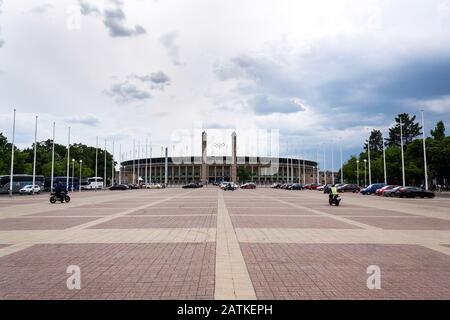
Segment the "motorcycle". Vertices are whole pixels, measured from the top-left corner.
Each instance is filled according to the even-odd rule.
[[[335,196],[330,195],[329,198],[329,204],[331,207],[334,203],[336,206],[340,206],[339,205],[341,201],[341,199],[339,195],[335,195]]]
[[[60,197],[58,197],[57,198],[56,193],[52,193],[49,200],[51,201],[49,202],[53,204],[56,203],[58,201],[60,201],[62,203],[67,202],[65,203],[69,203],[71,199],[70,200],[70,196],[63,192],[62,192]]]

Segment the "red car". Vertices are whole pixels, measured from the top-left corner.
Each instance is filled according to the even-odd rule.
[[[375,192],[377,196],[383,196],[385,191],[388,190],[390,190],[396,187],[399,187],[396,185],[389,185],[387,186],[386,186],[376,190],[376,192]]]
[[[241,189],[256,189],[256,184],[254,183],[246,183],[242,185],[241,184]]]
[[[317,184],[314,184],[314,183],[310,185],[309,188],[311,190],[317,190],[318,187],[321,187]]]

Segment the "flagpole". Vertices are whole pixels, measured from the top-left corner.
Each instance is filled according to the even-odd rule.
[[[38,120],[38,116],[36,116],[35,119],[35,132],[34,147],[34,151],[33,166],[33,170],[32,189],[32,195],[36,194],[35,193],[35,187],[36,169],[36,164],[37,146],[37,130]]]
[[[10,176],[10,180],[9,193],[10,197],[12,197],[13,191],[13,182],[14,164],[15,144],[15,131],[16,113],[16,109],[14,109],[13,114],[13,123],[12,142],[11,159]]]
[[[51,185],[50,189],[51,193],[53,192],[54,184],[54,165],[55,147],[55,122],[53,122],[53,130],[52,147],[52,157],[51,174]]]
[[[387,184],[387,174],[386,161],[386,157],[385,148],[384,137],[382,133],[383,149],[383,158],[384,174],[384,183]]]
[[[68,136],[67,153],[67,168],[66,185],[66,192],[70,191],[69,190],[68,188],[69,184],[69,180],[70,164],[70,135],[71,127],[68,127]]]
[[[114,184],[115,177],[114,158],[115,146],[115,142],[113,139],[112,148],[112,169],[111,171],[112,175],[111,186],[115,185]]]
[[[429,189],[428,182],[427,161],[426,146],[425,129],[424,118],[424,110],[421,110],[422,118],[422,122],[423,140],[423,148],[424,166],[425,184],[425,190],[427,190]]]
[[[403,142],[403,134],[402,121],[400,116],[400,127],[401,149],[401,153],[402,171],[402,186],[404,187],[406,186],[405,177],[404,157]]]
[[[98,136],[96,136],[96,150],[95,167],[95,192],[97,191],[98,169]]]

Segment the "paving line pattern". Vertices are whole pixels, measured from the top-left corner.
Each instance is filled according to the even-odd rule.
[[[216,247],[216,263],[215,268],[216,272],[215,289],[215,300],[253,300],[257,298],[243,257],[237,237],[234,229],[222,193],[219,189],[218,194],[218,211],[217,224]]]

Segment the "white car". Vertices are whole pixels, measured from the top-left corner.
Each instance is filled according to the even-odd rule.
[[[145,188],[150,189],[162,189],[162,185],[161,184],[157,184],[157,183],[155,184],[147,184],[146,183]]]
[[[19,190],[19,194],[21,195],[26,194],[32,194],[33,192],[33,186],[31,185],[27,185],[25,186]],[[39,194],[41,191],[41,189],[39,185],[34,185],[34,192],[35,194]]]

